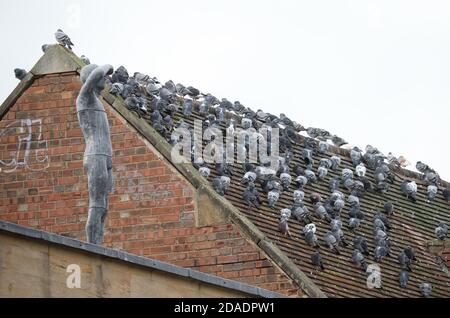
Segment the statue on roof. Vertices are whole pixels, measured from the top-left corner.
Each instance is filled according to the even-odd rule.
[[[84,166],[88,176],[89,206],[88,217],[86,227],[86,233],[88,242],[96,244],[101,244],[103,240],[104,223],[106,218],[108,206],[108,197],[112,190],[112,148],[110,136],[110,129],[107,116],[103,104],[99,98],[100,92],[104,89],[107,76],[113,73],[113,67],[109,65],[98,66],[94,64],[86,65],[81,71],[80,77],[83,84],[76,101],[77,115],[82,130],[86,145],[83,161]]]

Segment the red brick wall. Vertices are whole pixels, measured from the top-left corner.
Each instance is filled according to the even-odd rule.
[[[145,142],[105,103],[110,123],[114,155],[113,160],[114,191],[111,195],[104,240],[106,246],[123,249],[130,252],[251,284],[290,295],[297,295],[297,288],[254,247],[241,236],[238,229],[233,224],[201,227],[195,227],[195,189]],[[18,100],[0,122],[0,219],[85,240],[84,228],[87,215],[88,198],[86,177],[82,165],[84,142],[75,111],[75,101],[80,85],[77,74],[72,73],[46,75],[37,80]]]

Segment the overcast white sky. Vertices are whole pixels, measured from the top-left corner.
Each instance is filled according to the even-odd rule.
[[[203,1],[190,0],[154,1],[15,1],[0,1],[0,28],[2,45],[0,99],[4,100],[17,84],[12,70],[16,67],[30,69],[42,54],[40,47],[45,43],[54,43],[54,32],[61,27],[75,43],[74,51],[79,55],[85,54],[96,64],[124,65],[130,72],[139,71],[166,81],[170,79],[231,100],[238,100],[246,106],[278,114],[282,112],[305,126],[321,127],[341,136],[352,144],[365,147],[368,142],[383,151],[405,156],[413,163],[420,159],[436,169],[444,179],[450,180],[450,143],[450,1],[394,1],[336,1],[279,1],[243,1],[225,0]]]

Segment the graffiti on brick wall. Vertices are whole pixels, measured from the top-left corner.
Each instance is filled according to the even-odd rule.
[[[6,158],[0,157],[0,172],[9,173],[13,172],[21,168],[33,171],[41,171],[47,169],[49,166],[48,141],[43,139],[42,124],[42,119],[21,119],[13,122],[0,131],[0,141],[4,144],[6,144],[14,149],[6,150]],[[10,143],[12,139],[16,146]]]

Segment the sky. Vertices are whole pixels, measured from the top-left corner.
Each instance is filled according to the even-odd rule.
[[[446,180],[450,180],[450,124],[450,1],[381,0],[371,1],[319,0],[313,1],[281,0],[147,1],[76,1],[46,0],[34,1],[0,1],[0,31],[2,43],[0,103],[6,98],[17,84],[13,71],[16,67],[31,69],[42,54],[41,45],[55,42],[54,33],[60,27],[75,43],[74,52],[88,57],[95,64],[125,65],[131,75],[136,71],[157,77],[162,83],[169,79],[233,101],[238,100],[246,106],[275,114],[284,113],[306,127],[321,127],[344,138],[352,145],[363,147],[369,143],[387,154],[391,150],[396,156],[403,155],[414,165],[419,160],[429,164]]]

